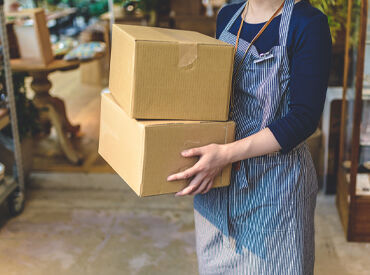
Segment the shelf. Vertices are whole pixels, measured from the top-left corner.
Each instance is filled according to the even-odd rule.
[[[25,189],[22,166],[22,158],[19,141],[19,134],[18,127],[11,127],[11,136],[18,142],[14,142],[12,138],[4,136],[4,131],[0,131],[0,143],[4,145],[8,149],[14,152],[15,163],[15,167],[11,167],[17,175],[17,181],[14,177],[7,176],[2,180],[0,182],[0,204],[10,198],[9,211],[13,216],[19,214],[23,209],[23,195]],[[5,34],[2,32],[6,31],[5,18],[3,9],[3,5],[0,6],[0,14],[1,34],[0,41],[1,39],[0,52],[0,69],[3,70],[4,78],[1,80],[6,97],[8,105],[4,107],[4,99],[1,100],[0,113],[0,130],[12,123],[13,117],[10,116],[17,113],[15,100],[14,89],[9,81],[11,81],[11,77],[5,77],[6,76],[11,76],[11,71],[12,71],[8,52],[4,53],[5,49],[9,49],[9,44]],[[12,196],[13,192],[18,189],[22,201],[19,201],[18,196]],[[22,203],[22,206],[17,204]]]
[[[17,184],[13,177],[6,176],[4,180],[0,182],[0,204],[4,202],[13,191],[17,188]]]
[[[356,187],[356,196],[365,197],[370,198],[370,174],[365,174],[359,173],[357,174]],[[350,181],[350,174],[346,174],[346,179],[349,184]]]
[[[7,126],[10,122],[10,117],[9,117],[7,109],[0,109],[0,130]]]

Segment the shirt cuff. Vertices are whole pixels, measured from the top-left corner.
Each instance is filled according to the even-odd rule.
[[[288,153],[295,147],[292,143],[291,141],[292,137],[289,137],[288,132],[281,127],[277,121],[276,121],[267,126],[273,134],[275,138],[278,142],[281,148],[283,148],[279,151],[284,154]]]

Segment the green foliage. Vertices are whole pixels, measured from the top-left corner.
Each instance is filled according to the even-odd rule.
[[[340,32],[345,25],[346,24],[347,12],[347,0],[310,0],[309,2],[315,7],[322,11],[323,13],[327,15],[328,19],[328,21],[333,40],[335,43],[337,36],[338,32]]]
[[[18,124],[19,131],[21,139],[27,136],[31,135],[35,135],[40,132],[39,117],[39,112],[31,100],[26,97],[25,79],[26,75],[23,73],[13,73],[13,79],[14,93],[16,104]],[[0,98],[5,99],[6,97],[6,92],[4,89],[5,85],[5,81],[4,72],[2,71],[0,76],[2,85],[0,91]],[[11,136],[11,130],[10,125],[3,130],[5,135]]]

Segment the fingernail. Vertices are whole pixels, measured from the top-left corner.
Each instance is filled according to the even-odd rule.
[[[189,151],[184,151],[180,154],[182,154],[182,156],[186,156],[188,152]]]

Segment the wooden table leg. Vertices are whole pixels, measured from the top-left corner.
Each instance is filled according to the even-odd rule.
[[[44,111],[45,117],[42,112],[41,116],[48,121],[55,127],[59,141],[63,151],[68,159],[73,163],[77,164],[81,164],[82,160],[81,156],[75,151],[71,142],[70,136],[74,136],[78,133],[80,129],[80,125],[72,125],[68,119],[66,113],[65,105],[63,100],[57,97],[53,97],[49,94],[52,85],[48,78],[49,71],[45,71],[41,72],[31,72],[32,79],[31,86],[35,93],[34,102],[37,107],[42,111]]]

